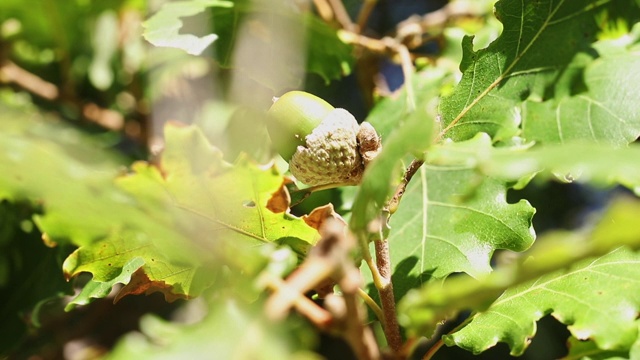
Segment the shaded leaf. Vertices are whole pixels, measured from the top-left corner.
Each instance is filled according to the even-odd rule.
[[[209,304],[208,314],[200,321],[190,325],[167,322],[154,316],[147,316],[141,320],[141,333],[134,333],[124,336],[106,359],[171,359],[189,357],[199,358],[208,353],[219,359],[314,359],[313,355],[298,349],[311,348],[313,339],[303,325],[289,322],[285,328],[282,324],[270,324],[248,305],[234,299],[224,299]]]
[[[130,281],[132,274],[144,264],[144,260],[139,257],[135,257],[122,267],[120,275],[109,277],[109,281],[103,282],[96,281],[96,276],[85,285],[80,293],[70,302],[69,302],[65,308],[66,311],[70,311],[77,305],[85,305],[89,303],[92,298],[105,298],[111,291],[113,286],[118,283],[126,284]]]
[[[0,351],[0,357],[3,357],[13,349],[19,346],[41,320],[33,312],[40,304],[45,303],[53,299],[58,299],[72,293],[71,285],[65,281],[60,270],[60,264],[68,252],[67,249],[57,248],[53,249],[45,247],[40,238],[41,236],[31,221],[33,209],[25,203],[10,203],[6,201],[0,201],[0,299]]]
[[[306,70],[320,76],[326,81],[339,79],[351,73],[354,60],[352,53],[353,48],[341,41],[336,30],[310,13],[300,13],[280,3],[269,0],[251,1],[235,1],[233,8],[214,12],[213,22],[214,32],[221,37],[216,46],[216,60],[224,67],[240,66],[255,79],[268,84],[282,83],[291,85],[299,83],[296,70],[306,63]],[[237,48],[244,43],[248,45],[248,53],[243,53]],[[276,76],[292,79],[288,81],[274,78]],[[256,64],[256,56],[260,57],[260,64]],[[237,56],[244,56],[238,64]],[[287,89],[279,89],[279,93]]]

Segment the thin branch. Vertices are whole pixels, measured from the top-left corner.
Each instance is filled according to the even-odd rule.
[[[397,318],[397,314],[393,289],[393,284],[391,280],[391,267],[388,241],[386,240],[374,241],[376,253],[376,263],[381,276],[386,280],[387,285],[379,289],[380,296],[383,312],[383,328],[389,346],[396,355],[401,351],[403,344],[402,338],[400,334],[399,324]]]
[[[413,86],[413,76],[415,69],[409,52],[406,46],[398,43],[395,47],[395,52],[399,55],[401,62],[402,69],[404,77],[404,83],[407,95],[407,108],[409,112],[413,112],[416,108],[416,104],[414,91]]]
[[[327,0],[313,0],[314,4],[317,10],[319,15],[324,21],[328,23],[332,23],[334,19],[334,14],[332,9],[330,5]]]
[[[0,68],[0,82],[5,83],[12,83],[25,90],[33,94],[50,101],[55,100],[59,95],[59,90],[57,86],[27,71],[10,61],[5,61]]]
[[[422,359],[423,360],[430,360],[435,354],[444,344],[442,337],[441,337],[425,354]],[[468,324],[472,319],[475,314],[476,313],[471,313],[465,320],[448,332],[448,334],[451,334],[459,330]]]
[[[357,19],[357,30],[356,28],[357,33],[362,33],[365,28],[370,15],[377,4],[377,0],[365,0],[359,12]]]
[[[328,329],[333,321],[332,315],[327,311],[299,292],[297,291],[286,291],[290,289],[287,284],[280,278],[273,276],[264,277],[266,284],[269,289],[275,292],[287,292],[292,298],[293,307],[301,314],[312,322],[316,326],[321,329]],[[271,314],[268,311],[267,314]]]
[[[415,174],[423,164],[425,160],[418,159],[414,159],[411,163],[406,170],[400,183],[397,187],[395,192],[388,204],[388,211],[392,214],[396,211],[400,201],[405,192],[409,182]]]
[[[369,328],[364,325],[363,321],[365,314],[362,304],[357,301],[357,296],[360,284],[362,280],[359,270],[351,262],[344,267],[345,273],[339,282],[339,285],[343,293],[344,304],[346,309],[345,316],[345,338],[349,341],[356,352],[359,359],[379,359],[380,355],[379,350],[372,332]]]
[[[343,29],[351,31],[355,31],[355,26],[350,17],[341,0],[328,0],[329,4],[330,4],[335,15],[336,19]]]
[[[384,55],[389,55],[393,54],[393,50],[389,48],[389,44],[379,39],[368,37],[354,32],[343,30],[338,32],[340,39],[345,43],[362,47],[372,52]]]

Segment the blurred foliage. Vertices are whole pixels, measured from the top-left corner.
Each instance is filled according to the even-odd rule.
[[[381,237],[389,241],[392,276],[403,334],[420,343],[442,322],[468,310],[476,311],[442,340],[479,354],[501,341],[509,345],[496,354],[548,356],[550,349],[526,348],[540,318],[551,314],[570,335],[568,351],[563,334],[554,348],[571,358],[635,357],[638,352],[638,283],[637,279],[638,147],[632,144],[640,135],[638,110],[640,5],[637,0],[580,1],[344,1],[344,9],[333,2],[186,0],[67,0],[5,0],[0,5],[0,298],[0,358],[172,358],[207,354],[236,359],[315,359],[322,353],[332,358],[354,356],[328,341],[326,332],[353,345],[353,324],[341,323],[335,307],[321,298],[327,284],[303,284],[290,272],[304,270],[310,259],[336,260],[325,242],[315,248],[324,219],[344,216],[360,244],[357,260]],[[283,160],[273,154],[263,120],[274,96],[304,87],[374,125],[382,137],[383,151],[368,167],[361,186],[320,191],[296,187]],[[551,181],[607,188],[622,185],[629,190],[594,221],[581,215],[586,228],[548,233],[536,241],[534,212],[548,211],[540,185]],[[266,309],[268,290],[280,291],[293,278],[288,300],[331,312],[332,326],[294,313],[280,321]],[[395,203],[390,201],[411,161],[421,166]],[[312,274],[327,273],[341,281],[345,268],[330,262],[318,262]],[[361,267],[365,284],[377,280],[365,265]],[[440,358],[463,356],[441,349]],[[554,197],[550,206],[568,208]],[[367,296],[379,300],[373,284]],[[430,355],[444,343],[430,344]],[[374,232],[371,224],[387,224]],[[339,286],[343,300],[350,294]],[[600,199],[597,211],[609,203]]]

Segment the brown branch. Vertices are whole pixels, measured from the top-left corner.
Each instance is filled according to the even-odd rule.
[[[326,22],[328,23],[332,23],[334,19],[334,14],[330,4],[329,4],[327,0],[315,0],[313,1],[319,16]]]
[[[270,288],[274,290],[265,304],[265,312],[272,320],[282,320],[292,307],[309,319],[321,329],[336,331],[341,334],[350,345],[360,360],[380,360],[380,353],[371,330],[364,325],[365,312],[362,303],[358,301],[358,294],[362,281],[359,270],[355,266],[350,255],[356,243],[354,238],[345,232],[346,224],[330,218],[320,227],[321,239],[310,251],[306,259],[285,281],[268,274],[264,275]],[[318,294],[325,298],[325,309],[320,308],[303,295],[307,290],[315,289]],[[342,297],[331,293],[335,283],[342,289]],[[330,289],[325,292],[317,289]]]
[[[402,348],[403,343],[397,318],[397,314],[393,289],[393,284],[391,280],[391,266],[388,241],[386,239],[374,241],[376,256],[376,264],[381,276],[387,280],[386,285],[378,289],[380,294],[381,303],[383,311],[383,328],[389,346],[394,354],[399,354]]]
[[[333,318],[330,313],[299,292],[288,288],[288,285],[282,280],[274,276],[270,276],[265,279],[267,287],[274,292],[285,293],[290,297],[292,306],[301,314],[312,322],[316,327],[327,330],[333,322]],[[273,316],[274,312],[267,311],[267,316]]]
[[[359,12],[357,19],[357,30],[356,28],[357,33],[362,33],[365,28],[370,15],[377,4],[377,0],[365,0]]]
[[[2,83],[13,84],[35,95],[50,101],[55,100],[59,95],[59,91],[57,86],[23,69],[11,61],[5,61],[0,68],[0,80]]]
[[[392,215],[396,211],[400,201],[405,192],[409,182],[415,174],[424,163],[424,160],[418,159],[414,159],[408,167],[403,176],[403,178],[399,185],[396,187],[396,191],[391,199],[388,203],[387,208]]]
[[[357,28],[352,21],[341,0],[328,0],[330,4],[335,15],[336,19],[342,28],[346,30],[353,31]]]

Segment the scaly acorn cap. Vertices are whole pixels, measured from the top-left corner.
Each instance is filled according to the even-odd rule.
[[[313,131],[305,139],[305,144],[298,146],[289,163],[291,173],[300,181],[310,186],[332,184],[357,185],[361,180],[364,169],[364,163],[358,149],[358,133],[360,127],[355,118],[346,110],[338,108],[331,111]]]
[[[311,133],[334,108],[334,107],[322,99],[309,93],[301,91],[290,91],[275,100],[268,112],[267,121],[267,129],[273,145],[276,150],[286,161],[290,161],[299,146],[305,146],[305,137]]]

